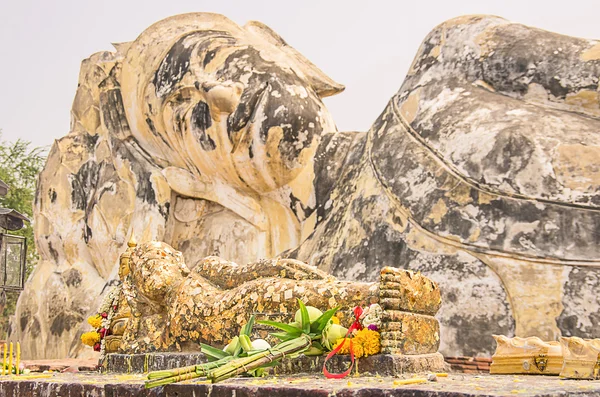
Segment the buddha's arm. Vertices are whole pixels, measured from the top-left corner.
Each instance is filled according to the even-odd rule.
[[[204,259],[198,263],[194,269],[195,273],[221,288],[228,289],[234,288],[247,282],[261,278],[271,277],[296,280],[321,280],[327,278],[328,275],[314,267],[300,261],[292,259],[284,259],[262,260],[244,265],[240,265],[212,256]]]

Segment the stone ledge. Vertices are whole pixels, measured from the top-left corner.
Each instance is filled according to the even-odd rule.
[[[122,354],[116,353],[108,354],[104,362],[105,368],[107,372],[122,373],[128,374],[133,373],[142,373],[147,372],[201,364],[207,361],[205,355],[199,352],[195,353],[176,353],[162,352],[160,353],[130,354]]]
[[[405,373],[430,372],[443,372],[449,369],[441,353],[419,355],[398,355],[380,354],[359,359],[359,373],[383,376],[397,376]],[[106,364],[106,371],[110,373],[139,373],[188,366],[206,362],[205,356],[201,353],[150,353],[146,354],[108,354]],[[281,365],[270,370],[275,375],[289,375],[305,373],[321,373],[325,356],[308,357],[303,355],[297,358],[283,361]],[[332,372],[344,372],[350,363],[350,356],[336,355],[328,363],[328,369]]]
[[[600,394],[600,382],[568,380],[545,376],[511,376],[450,374],[447,378],[439,377],[437,382],[429,382],[421,384],[401,385],[397,383],[398,378],[384,377],[351,377],[339,380],[326,380],[322,376],[294,377],[240,378],[213,385],[207,383],[203,380],[197,382],[189,381],[148,390],[143,388],[144,375],[101,375],[97,373],[57,374],[49,378],[20,380],[0,378],[0,395],[6,397],[50,396],[141,397],[228,397],[232,396],[243,397],[307,397],[311,396],[364,397],[394,397],[398,396],[425,397],[465,397],[486,396],[495,397],[515,395],[527,397],[590,396]],[[424,377],[425,373],[415,376]]]

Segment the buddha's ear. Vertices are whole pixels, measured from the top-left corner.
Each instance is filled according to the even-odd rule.
[[[307,79],[310,85],[321,98],[334,95],[343,91],[345,87],[331,79],[322,71],[299,52],[285,42],[278,34],[265,24],[257,21],[249,21],[244,27],[244,29],[261,38],[285,52],[291,59],[294,64],[304,75]]]

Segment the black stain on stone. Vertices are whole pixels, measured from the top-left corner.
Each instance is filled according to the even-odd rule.
[[[290,208],[298,217],[299,215],[299,219],[306,219],[311,214],[312,210],[312,209],[307,207],[292,193],[289,194],[290,202]]]
[[[51,256],[54,262],[54,263],[58,263],[59,257],[59,255],[55,248],[53,247],[52,242],[48,240],[48,249]]]
[[[33,317],[33,319],[31,325],[29,329],[29,332],[33,338],[37,337],[41,335],[41,326],[40,322],[37,317]]]
[[[93,235],[92,229],[91,229],[87,223],[86,222],[83,232],[83,237],[86,244],[92,239]]]
[[[597,291],[600,291],[600,273],[597,269],[582,267],[573,267],[569,273],[568,278],[564,285],[563,289],[564,293],[562,302],[563,310],[557,319],[557,324],[563,336],[575,336],[585,338],[600,338],[600,329],[597,324],[600,324],[600,296]],[[590,301],[583,297],[589,297]]]
[[[174,87],[183,77],[189,68],[190,62],[190,56],[194,47],[186,43],[193,34],[182,37],[173,45],[161,63],[155,74],[153,81],[156,94],[159,98],[164,97],[170,93]]]
[[[531,141],[517,131],[505,130],[497,135],[493,148],[490,152],[492,155],[485,157],[482,162],[484,167],[495,171],[500,175],[510,172],[513,176],[528,165],[535,149]]]
[[[119,135],[126,136],[130,133],[130,130],[123,105],[121,92],[119,88],[115,88],[100,92],[100,106],[104,123],[108,131],[117,136]]]
[[[203,150],[208,151],[212,151],[216,149],[216,145],[212,138],[208,135],[207,131],[212,124],[212,121],[209,108],[207,103],[201,101],[196,104],[191,113],[191,128],[198,140]]]
[[[205,67],[213,60],[215,56],[217,51],[216,50],[212,50],[207,52],[203,60],[203,66]]]
[[[156,94],[160,99],[170,94],[188,71],[190,66],[190,59],[195,50],[198,54],[217,39],[225,39],[228,43],[234,40],[229,33],[223,31],[209,30],[195,32],[185,35],[178,40],[170,49],[156,71],[153,80]],[[206,61],[207,56],[205,56],[205,66],[211,60]]]
[[[84,211],[87,209],[88,199],[92,196],[92,192],[96,189],[98,183],[98,179],[100,175],[100,165],[91,159],[82,165],[76,174],[73,174],[71,181],[72,192],[71,193],[71,200],[75,209]]]
[[[464,215],[460,212],[456,210],[451,210],[443,217],[439,225],[442,230],[452,230],[452,234],[455,234],[462,237],[469,236],[471,232],[476,225],[476,223],[469,219],[465,219]],[[437,201],[431,200],[431,205],[429,208]],[[434,229],[438,229],[435,226]]]
[[[228,116],[227,123],[227,130],[229,138],[233,139],[234,134],[247,127],[247,126],[255,112],[259,100],[267,88],[268,84],[259,82],[258,79],[254,74],[252,77],[252,82],[243,91],[236,109],[233,113]],[[260,84],[257,86],[253,85],[255,84]]]
[[[80,271],[76,269],[73,268],[66,271],[62,274],[62,277],[65,283],[68,287],[77,287],[81,285],[82,279],[82,275]]]
[[[548,81],[548,87],[547,87],[551,94],[558,98],[565,99],[567,94],[569,93],[569,88],[562,85],[559,79],[553,78]]]
[[[21,332],[24,332],[26,327],[30,320],[32,315],[30,310],[26,309],[21,314],[19,321],[20,328]]]
[[[456,303],[457,301],[457,297],[455,293],[454,292],[450,292],[445,295],[446,301],[452,303]]]
[[[346,247],[335,254],[330,270],[333,275],[341,279],[365,281],[378,281],[380,269],[386,266],[402,267],[406,259],[407,246],[401,235],[388,224],[378,222],[379,217],[373,217],[367,220],[361,218],[361,213],[370,213],[369,208],[376,209],[378,197],[372,196],[353,201],[350,208],[350,215],[355,219],[361,219],[360,223],[363,224],[365,236],[360,243]],[[324,235],[332,236],[340,232],[338,227],[343,223],[333,215],[327,223],[329,231]]]
[[[167,220],[169,215],[170,204],[171,203],[167,202],[163,205],[159,205],[158,208],[159,212],[163,218],[163,219]]]
[[[470,316],[467,312],[463,315],[455,315],[450,317],[445,325],[453,328],[457,330],[454,343],[462,348],[462,354],[466,356],[478,356],[484,353],[492,354],[495,343],[492,334],[502,334],[503,329],[499,329],[498,324],[502,319],[492,314],[488,316]]]
[[[81,316],[69,313],[61,312],[54,319],[50,327],[50,332],[55,336],[61,337],[64,332],[70,331],[73,327],[78,326],[83,319]]]
[[[57,194],[55,189],[54,188],[50,188],[48,193],[51,204],[55,202],[57,198]]]
[[[158,204],[156,197],[156,194],[150,179],[152,173],[143,171],[139,175],[137,188],[136,193],[136,197],[142,200],[147,203],[154,205]]]

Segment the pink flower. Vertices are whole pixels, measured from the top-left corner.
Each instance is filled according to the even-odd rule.
[[[368,324],[368,329],[374,331],[378,331],[378,326],[375,324],[370,324],[369,326]]]

